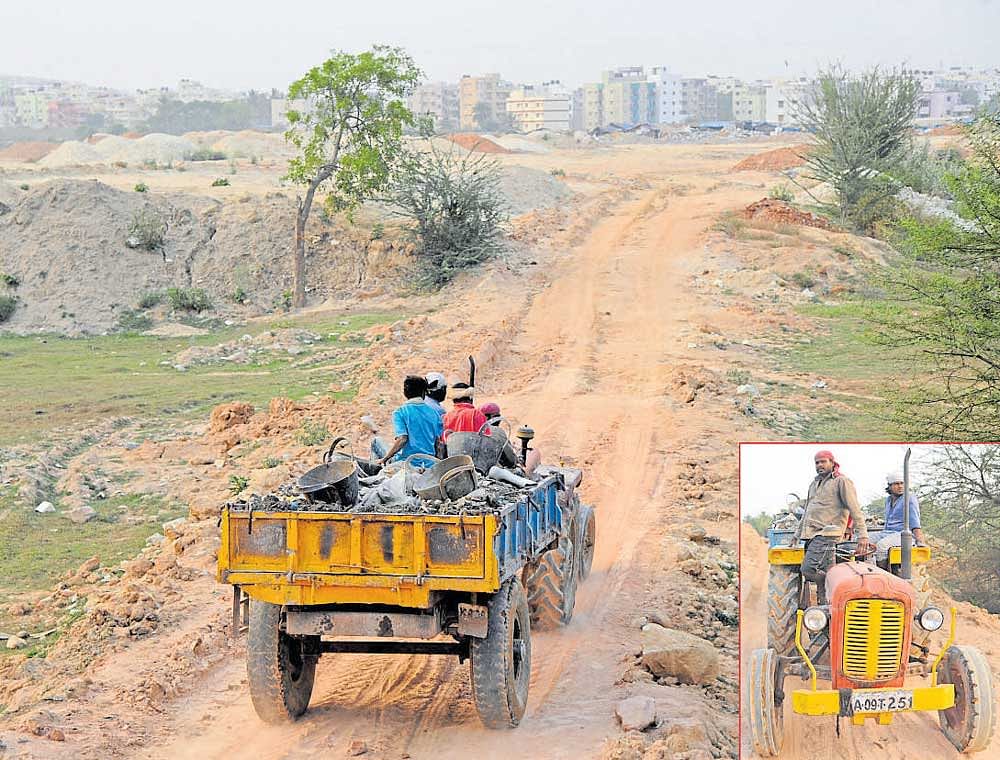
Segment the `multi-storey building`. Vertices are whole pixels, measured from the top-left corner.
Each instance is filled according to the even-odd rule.
[[[581,122],[582,120],[582,129],[589,132],[605,125],[603,106],[603,91],[604,87],[602,83],[589,83],[582,86],[582,94],[583,104]]]
[[[706,78],[683,78],[681,82],[681,112],[684,121],[693,122],[714,121],[719,119],[719,112],[718,93]]]
[[[800,126],[799,111],[812,86],[812,81],[804,77],[786,80],[775,80],[765,86],[765,121],[782,126]]]
[[[549,82],[538,86],[527,85],[513,90],[506,101],[506,109],[516,129],[521,132],[529,132],[539,129],[547,129],[555,131],[570,131],[572,121],[572,95],[558,82]]]
[[[654,82],[656,94],[655,122],[661,124],[673,124],[682,121],[682,103],[681,80],[679,76],[672,74],[665,66],[657,66],[652,68],[650,78]]]
[[[766,121],[766,108],[767,102],[766,89],[763,84],[746,85],[741,83],[732,88],[732,119],[739,122],[741,121],[762,122]]]
[[[514,86],[502,79],[498,73],[489,73],[481,76],[464,75],[459,82],[459,125],[461,129],[485,128],[479,121],[478,115],[482,114],[485,119],[495,124],[502,123],[506,117],[506,101]]]
[[[419,85],[407,99],[407,106],[416,116],[421,117],[429,116],[433,119],[435,130],[444,132],[457,130],[459,123],[459,88],[457,84],[444,82],[430,82]]]
[[[625,124],[654,123],[658,120],[656,96],[656,83],[647,79],[642,66],[619,68],[603,72],[602,77],[603,90],[602,99],[604,125],[613,124]]]

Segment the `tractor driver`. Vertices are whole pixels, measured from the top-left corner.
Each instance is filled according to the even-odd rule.
[[[876,543],[876,562],[887,570],[889,552],[891,548],[901,546],[901,534],[904,527],[904,478],[900,472],[893,472],[886,475],[885,526]],[[926,545],[920,521],[919,503],[915,494],[911,492],[909,496],[908,508],[909,514],[909,524],[917,546]]]
[[[809,486],[805,509],[794,538],[805,541],[805,552],[801,567],[801,574],[807,581],[816,582],[820,604],[826,604],[825,581],[827,571],[834,562],[837,541],[845,534],[849,519],[853,519],[858,541],[856,553],[860,556],[870,553],[870,544],[864,517],[861,511],[853,482],[840,472],[840,467],[831,451],[821,449],[814,457],[816,476]]]

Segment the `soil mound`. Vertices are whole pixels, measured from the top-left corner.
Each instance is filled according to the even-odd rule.
[[[500,189],[506,199],[509,211],[512,215],[517,216],[534,210],[554,207],[573,196],[574,192],[567,187],[565,183],[546,172],[536,169],[518,166],[505,166],[501,174]]]
[[[742,211],[742,216],[747,219],[772,222],[776,224],[787,224],[814,227],[822,229],[832,229],[830,223],[825,219],[813,213],[799,210],[784,202],[769,198],[765,198],[749,205]]]
[[[447,136],[447,139],[470,151],[486,153],[495,153],[499,154],[513,152],[508,149],[488,138],[474,133],[457,133]]]
[[[6,161],[30,163],[38,161],[53,151],[58,147],[58,143],[39,141],[25,141],[15,143],[5,148],[0,151],[0,161]]]
[[[809,150],[810,146],[804,144],[780,148],[749,156],[738,163],[733,167],[733,171],[780,171],[801,166],[806,162],[803,156]]]

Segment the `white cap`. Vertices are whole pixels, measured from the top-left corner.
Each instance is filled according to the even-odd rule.
[[[889,485],[899,482],[899,483],[904,482],[903,474],[897,471],[887,473],[886,478],[886,484]]]
[[[447,386],[446,379],[442,373],[438,372],[430,372],[425,377],[429,391],[434,391]]]

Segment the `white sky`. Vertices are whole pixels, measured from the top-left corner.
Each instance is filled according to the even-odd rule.
[[[1000,3],[995,0],[797,0],[682,2],[659,0],[508,0],[504,3],[443,0],[356,2],[330,0],[283,3],[270,0],[68,1],[56,3],[0,0],[0,74],[38,76],[130,88],[172,85],[185,76],[211,86],[238,89],[284,87],[335,49],[357,51],[379,42],[404,46],[431,79],[457,80],[461,74],[497,71],[516,83],[558,79],[571,86],[597,79],[601,70],[619,65],[666,65],[682,75],[733,74],[746,78],[812,74],[818,65],[839,61],[852,68],[904,62],[923,69],[947,65],[1000,66]]]
[[[892,471],[902,472],[906,446],[898,444],[855,444],[851,443],[819,444],[815,443],[791,444],[754,443],[741,445],[740,454],[740,516],[757,514],[763,511],[774,513],[786,507],[786,494],[794,492],[804,499],[810,482],[815,476],[814,455],[817,451],[825,449],[832,451],[841,466],[841,471],[855,483],[861,505],[885,494],[885,476]],[[942,446],[913,444],[910,462],[911,487],[919,486],[922,466],[932,450]]]

